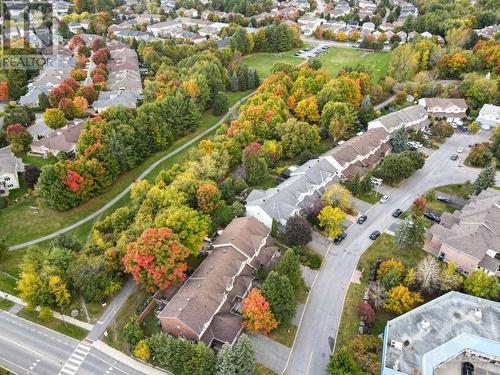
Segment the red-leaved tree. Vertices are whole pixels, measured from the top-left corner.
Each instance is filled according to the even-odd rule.
[[[197,190],[197,204],[199,209],[205,212],[210,212],[217,208],[221,198],[220,192],[218,188],[214,183],[209,182],[207,183],[201,184]]]
[[[68,77],[63,79],[62,84],[64,84],[70,87],[75,91],[79,88],[80,85],[79,84],[73,77]]]
[[[48,97],[50,106],[54,108],[58,107],[60,101],[64,98],[68,98],[72,99],[74,96],[74,90],[69,86],[63,83],[56,87],[49,93]]]
[[[96,51],[100,49],[105,47],[106,45],[105,41],[100,37],[96,37],[91,43],[90,48],[94,51]]]
[[[79,46],[84,43],[82,38],[80,35],[76,34],[70,40],[68,44],[68,47],[72,50],[73,50]]]
[[[170,228],[149,228],[144,230],[138,240],[127,245],[127,251],[122,260],[125,268],[125,272],[131,273],[135,280],[143,285],[145,289],[151,292],[166,288],[173,283],[184,280],[187,267],[186,260],[190,254],[189,249],[180,243],[177,235],[172,232]]]
[[[415,216],[420,217],[424,214],[427,208],[427,200],[423,197],[418,196],[414,201],[412,207],[412,211]]]
[[[68,169],[66,171],[66,176],[63,182],[72,192],[76,194],[80,194],[83,191],[84,187],[84,179],[78,172]]]
[[[90,86],[81,86],[76,93],[76,96],[81,96],[88,100],[87,101],[89,105],[93,103],[98,98],[98,94],[97,92],[92,85],[88,85]]]
[[[245,329],[252,333],[256,333],[260,332],[267,334],[275,328],[277,327],[278,323],[271,312],[269,303],[261,294],[260,290],[253,288],[243,302],[242,314],[244,318],[242,325]]]
[[[358,304],[358,313],[359,315],[366,324],[370,325],[374,322],[376,315],[374,310],[371,305],[364,301],[363,301]]]
[[[98,50],[92,55],[92,59],[95,64],[102,64],[100,63],[106,64],[108,60],[110,55],[108,49],[106,48],[102,48]]]
[[[4,81],[1,81],[0,84],[0,102],[6,101],[8,98],[8,82]]]
[[[8,126],[6,130],[8,142],[10,143],[12,151],[17,154],[21,153],[27,150],[29,146],[32,141],[32,137],[28,131],[20,124],[13,124]]]

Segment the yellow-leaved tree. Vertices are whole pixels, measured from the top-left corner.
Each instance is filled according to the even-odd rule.
[[[326,206],[320,212],[318,216],[319,223],[320,227],[324,228],[329,238],[334,238],[341,234],[343,230],[341,224],[345,218],[344,212],[338,207]]]
[[[394,287],[388,291],[385,305],[384,306],[385,310],[398,314],[402,314],[412,310],[417,303],[424,302],[419,292],[412,292],[406,287],[402,285]]]

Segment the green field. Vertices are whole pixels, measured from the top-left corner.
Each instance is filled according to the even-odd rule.
[[[299,64],[306,60],[293,56],[294,53],[300,49],[296,49],[287,52],[279,53],[256,53],[251,55],[245,56],[242,60],[243,63],[256,69],[258,74],[261,79],[268,77],[271,74],[273,67],[276,63],[285,63],[295,65]]]
[[[341,69],[345,67],[354,67],[361,65],[367,68],[372,74],[373,80],[376,82],[387,74],[389,63],[391,56],[391,52],[380,51],[374,52],[369,52],[353,48],[345,47],[330,47],[327,52],[320,57],[323,67],[326,68],[331,77],[336,76]]]
[[[34,196],[15,204],[11,205],[4,209],[0,210],[0,215],[2,219],[2,226],[0,230],[0,237],[4,237],[8,245],[12,245],[44,236],[78,221],[100,208],[129,185],[150,165],[168,153],[179,147],[215,124],[223,116],[216,116],[209,112],[205,112],[202,124],[198,130],[178,140],[169,148],[151,156],[139,166],[122,174],[107,192],[92,199],[80,206],[64,212],[60,212],[47,208],[38,208]],[[146,179],[152,180],[163,169],[167,168],[176,162],[181,161],[187,157],[191,148],[196,147],[197,142],[159,165]],[[228,95],[231,106],[244,96],[248,95],[251,91],[242,91]],[[109,212],[128,203],[129,196],[128,194],[113,207]],[[92,223],[85,223],[86,229],[79,231],[78,236],[83,239],[88,233]],[[211,135],[209,133],[205,138]]]

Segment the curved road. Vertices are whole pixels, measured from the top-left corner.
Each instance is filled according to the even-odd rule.
[[[131,184],[102,207],[86,217],[68,226],[57,231],[39,238],[9,247],[10,251],[16,250],[36,244],[56,237],[61,234],[68,232],[89,221],[92,220],[100,215],[115,204],[131,190],[132,184]],[[172,157],[195,143],[220,126],[234,110],[236,108],[243,102],[256,92],[252,92],[240,100],[228,109],[228,111],[217,123],[171,152],[167,154],[152,164],[135,179],[140,180],[145,178],[149,174],[164,161]]]

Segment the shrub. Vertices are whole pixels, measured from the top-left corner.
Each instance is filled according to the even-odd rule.
[[[38,316],[40,319],[45,321],[50,319],[53,317],[53,313],[51,309],[48,307],[45,306],[40,309]]]

